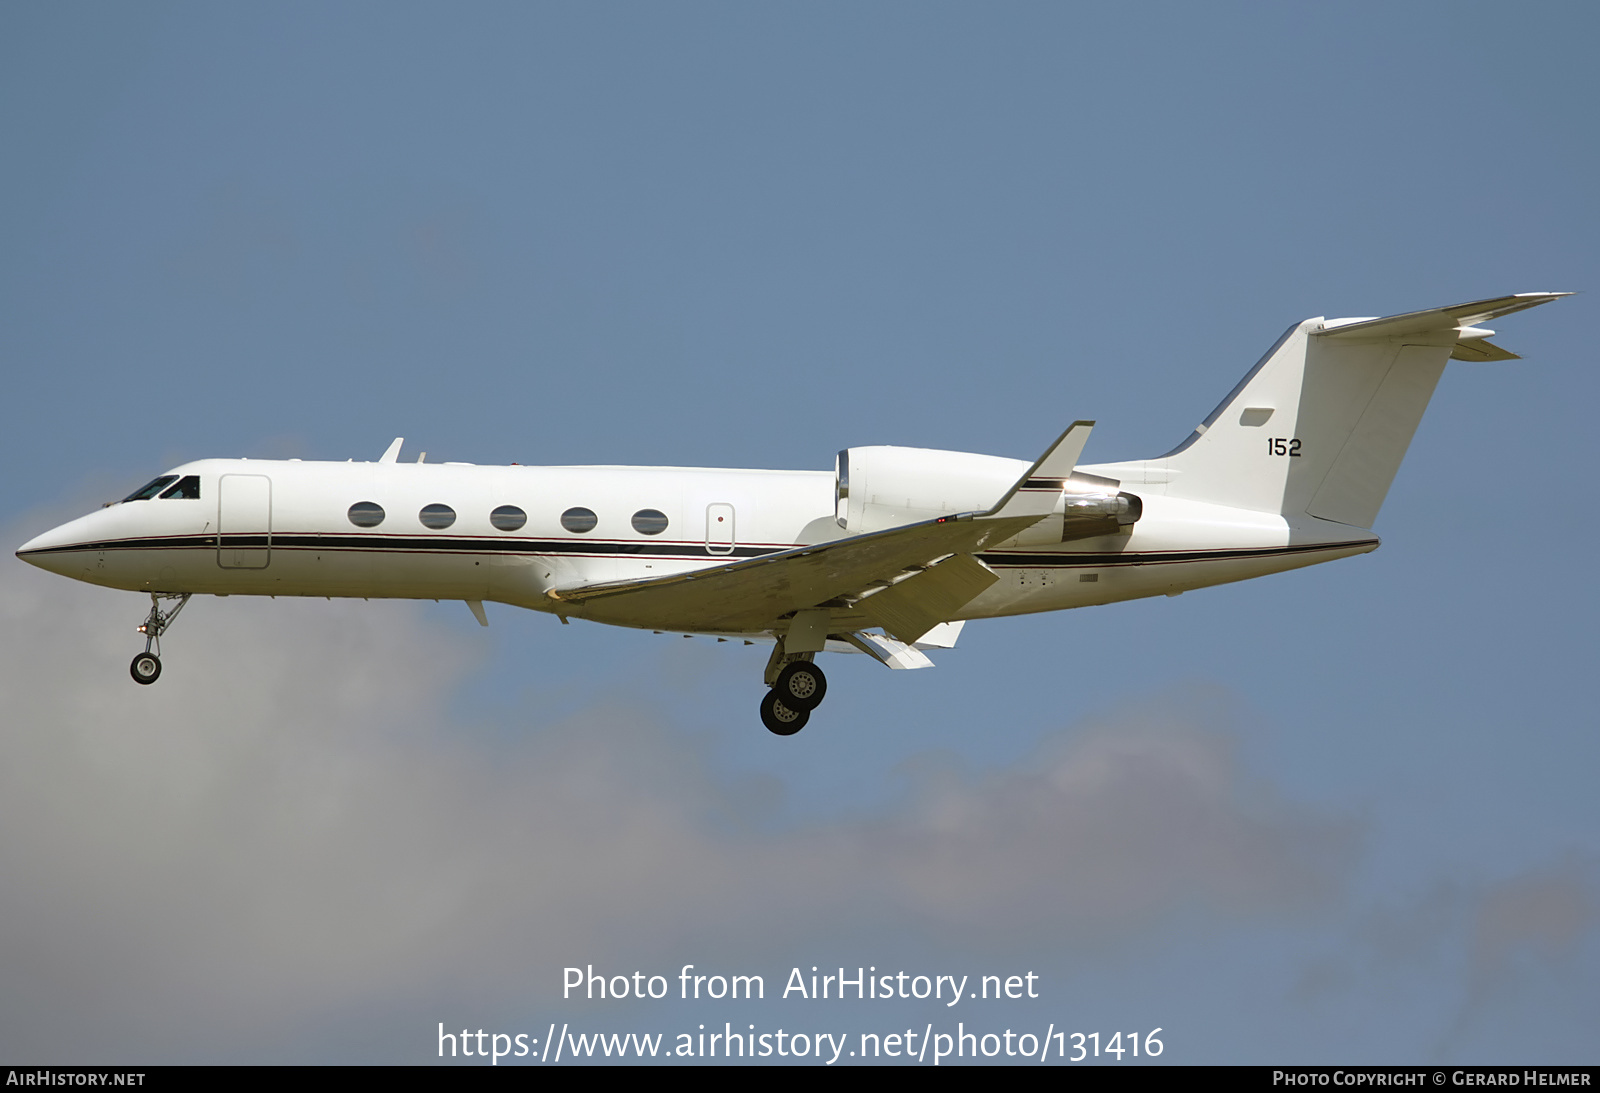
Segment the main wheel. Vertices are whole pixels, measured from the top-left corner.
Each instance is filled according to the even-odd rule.
[[[809,712],[805,710],[798,710],[785,705],[776,691],[769,691],[761,701],[760,714],[763,724],[773,733],[782,736],[793,735],[802,729],[809,720]]]
[[[148,685],[156,681],[161,672],[161,664],[159,658],[153,653],[145,652],[137,655],[130,664],[130,673],[134,681],[143,685]]]
[[[781,696],[782,702],[789,707],[809,711],[817,707],[825,697],[827,685],[823,671],[813,663],[805,661],[791,661],[779,673],[773,687],[774,692]]]

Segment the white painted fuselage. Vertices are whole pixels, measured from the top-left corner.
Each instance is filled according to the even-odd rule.
[[[174,467],[166,477],[197,476],[201,495],[118,502],[54,529],[25,544],[18,553],[35,565],[94,584],[155,593],[489,600],[544,611],[562,610],[549,590],[677,574],[849,536],[836,519],[835,474],[826,472],[644,467],[550,467],[208,459]],[[1001,544],[976,556],[1001,578],[954,616],[966,619],[1055,610],[1179,592],[1268,574],[1375,549],[1379,542],[1368,532],[1307,517],[1292,526],[1285,516],[1164,497],[1160,486],[1142,488],[1143,518],[1119,533],[1048,545]],[[360,502],[382,507],[382,522],[370,528],[353,526],[348,512]],[[645,509],[666,515],[666,528],[650,535],[633,529],[631,517]],[[595,513],[594,528],[577,533],[562,527],[561,515],[576,507]],[[517,530],[497,530],[490,513],[505,505],[527,514]],[[425,527],[421,513],[429,505],[445,505],[456,515],[447,528]],[[685,629],[682,619],[643,617],[608,621],[654,629]],[[1130,467],[1113,464],[1080,468],[1113,480]],[[1004,460],[1010,480],[1028,469],[1026,461]],[[1010,484],[1004,473],[995,478],[996,497]]]

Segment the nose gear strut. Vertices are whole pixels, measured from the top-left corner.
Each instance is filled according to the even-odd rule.
[[[151,610],[144,623],[136,629],[146,635],[146,650],[134,658],[130,666],[130,673],[135,682],[144,685],[154,683],[161,673],[161,664],[159,656],[159,638],[170,627],[177,616],[190,599],[191,594],[165,594],[151,593]],[[162,611],[161,600],[178,600],[169,610]]]

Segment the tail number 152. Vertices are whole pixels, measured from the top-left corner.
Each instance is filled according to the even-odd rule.
[[[1268,437],[1269,455],[1296,457],[1301,456],[1301,440],[1297,438]]]

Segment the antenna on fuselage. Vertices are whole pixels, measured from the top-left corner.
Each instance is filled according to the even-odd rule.
[[[396,463],[403,443],[403,437],[397,437],[379,459],[378,463]]]

